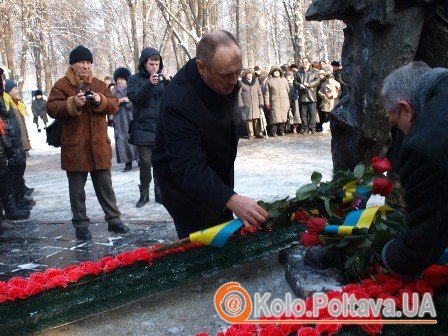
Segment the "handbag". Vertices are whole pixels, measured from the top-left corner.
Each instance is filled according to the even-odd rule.
[[[55,119],[51,124],[46,127],[46,133],[47,137],[46,141],[50,146],[59,147],[61,146],[61,141],[62,125],[62,121]]]

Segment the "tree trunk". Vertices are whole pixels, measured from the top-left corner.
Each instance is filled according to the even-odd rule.
[[[294,0],[293,6],[294,14],[294,38],[296,46],[295,55],[295,61],[298,62],[305,56],[305,49],[304,26],[304,18],[303,5],[302,0]]]
[[[134,71],[136,72],[138,71],[139,51],[138,41],[137,34],[136,13],[136,2],[131,1],[133,0],[128,0],[127,3],[129,8],[131,21],[131,31],[133,48],[134,60]]]
[[[4,6],[2,15],[3,19],[2,18],[3,34],[2,39],[4,42],[4,48],[6,56],[6,65],[7,69],[5,69],[5,75],[9,78],[15,81],[16,80],[15,67],[15,63],[14,58],[15,52],[14,45],[12,17],[11,5],[5,3]]]
[[[235,20],[236,22],[236,39],[240,44],[240,0],[236,0]]]

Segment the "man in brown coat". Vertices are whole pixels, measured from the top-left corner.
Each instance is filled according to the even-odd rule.
[[[84,188],[89,171],[97,198],[105,214],[105,219],[108,224],[108,230],[121,233],[129,230],[121,221],[112,184],[110,171],[112,155],[111,141],[108,137],[106,115],[113,115],[118,109],[118,101],[111,93],[104,82],[92,76],[91,68],[93,60],[93,56],[89,49],[82,46],[78,46],[70,52],[70,65],[65,76],[57,81],[51,90],[47,105],[47,111],[51,117],[62,121],[61,152],[61,168],[67,172],[71,207],[73,215],[72,222],[76,230],[76,237],[83,240],[92,239],[88,228],[90,220],[87,216],[85,201],[86,197]]]

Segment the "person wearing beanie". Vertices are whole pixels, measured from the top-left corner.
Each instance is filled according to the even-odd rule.
[[[92,75],[93,54],[88,49],[82,46],[78,46],[70,52],[69,65],[65,75],[55,83],[49,94],[47,105],[47,112],[53,118],[62,122],[61,151],[61,168],[65,170],[68,178],[70,202],[73,216],[72,221],[75,228],[77,238],[81,240],[87,240],[92,238],[89,228],[90,220],[86,212],[86,203],[85,185],[88,173],[90,175],[97,198],[104,212],[109,231],[120,233],[125,233],[129,230],[121,221],[112,184],[110,167],[111,169],[112,151],[111,142],[107,134],[107,127],[106,115],[113,115],[118,109],[118,100],[112,94],[104,82]]]
[[[31,107],[33,115],[33,123],[35,123],[37,128],[38,132],[41,132],[41,129],[39,127],[39,123],[38,119],[41,118],[46,128],[48,122],[46,106],[46,101],[43,96],[43,92],[39,89],[34,92],[34,96],[35,98],[32,102]]]
[[[119,102],[119,110],[114,116],[114,130],[116,153],[117,163],[125,163],[125,168],[121,171],[126,172],[132,170],[132,162],[138,160],[138,155],[136,146],[128,143],[129,132],[129,128],[132,118],[132,104],[128,98],[127,89],[127,83],[132,73],[126,68],[120,67],[115,70],[113,77],[116,84],[112,91],[112,92]]]
[[[159,108],[163,92],[168,82],[168,78],[162,75],[163,69],[163,61],[159,52],[154,48],[146,48],[142,50],[139,60],[138,72],[130,77],[128,84],[128,96],[133,105],[133,122],[130,129],[130,137],[129,142],[137,146],[138,154],[140,165],[140,197],[136,205],[137,208],[142,207],[149,202],[149,190],[151,179],[151,158],[154,145]],[[154,194],[156,203],[162,203],[159,186],[157,181],[154,177]]]
[[[4,170],[0,177],[0,194],[1,204],[0,208],[4,209],[5,218],[11,220],[16,220],[29,218],[30,214],[29,210],[32,206],[24,197],[24,182],[23,177],[26,167],[25,154],[19,122],[17,119],[15,108],[16,104],[9,93],[15,94],[16,88],[15,83],[9,80],[3,81],[3,71],[0,71],[2,82],[0,87],[3,92],[0,96],[0,118],[3,125],[2,143],[8,147],[3,149],[7,151],[8,165]],[[24,201],[20,204],[16,204],[16,195],[19,199]],[[4,91],[7,87],[8,92]]]
[[[25,105],[20,98],[20,93],[16,83],[14,81],[7,79],[5,87],[5,102],[7,106],[11,106],[17,123],[20,130],[17,135],[11,135],[14,137],[20,138],[23,150],[25,150],[26,154],[25,158],[21,164],[11,169],[13,181],[13,191],[16,203],[19,208],[30,210],[35,203],[31,198],[25,197],[26,192],[26,188],[24,176],[26,168],[26,157],[29,156],[28,152],[31,148],[27,129],[25,119],[28,115],[28,112]]]

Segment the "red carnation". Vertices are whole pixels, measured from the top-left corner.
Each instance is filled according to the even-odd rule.
[[[298,209],[295,213],[293,219],[291,219],[295,222],[306,222],[309,217],[309,216],[304,210],[300,209]]]
[[[70,269],[65,271],[65,273],[70,283],[71,282],[76,282],[81,278],[87,275],[88,274],[79,267],[74,267]]]
[[[300,244],[307,246],[310,246],[323,245],[323,242],[320,240],[318,235],[307,232],[303,232],[300,236]]]
[[[316,330],[320,333],[322,334],[323,333],[328,336],[332,336],[338,332],[341,328],[342,325],[340,324],[320,324],[316,326]]]
[[[110,261],[114,259],[114,257],[110,256],[106,256],[102,258],[97,262],[97,265],[103,269],[106,264]]]
[[[372,167],[375,172],[383,174],[385,172],[391,171],[392,169],[392,167],[388,159],[386,158],[377,157],[373,157],[370,161]]]
[[[65,288],[67,285],[69,281],[69,279],[67,276],[63,275],[56,275],[56,276],[49,278],[47,284],[47,288],[50,289],[54,288],[59,287]]]
[[[27,291],[26,293],[25,288],[23,288],[15,286],[12,286],[8,288],[6,295],[8,299],[8,300],[13,301],[16,299],[21,298],[25,298],[27,295]]]
[[[372,190],[373,194],[378,194],[382,196],[389,196],[392,191],[394,187],[392,181],[386,178],[375,178],[373,182]]]
[[[29,280],[33,282],[37,282],[42,284],[44,285],[47,283],[48,279],[48,275],[44,273],[40,272],[37,272],[30,275]]]
[[[102,268],[97,264],[89,261],[86,261],[79,264],[80,269],[84,271],[86,274],[87,275],[97,275],[101,273],[102,272]]]
[[[199,333],[194,336],[209,336],[207,333],[203,332]]]
[[[104,272],[110,272],[114,270],[120,266],[121,264],[119,260],[115,259],[111,259],[111,260],[107,262],[103,268]]]
[[[120,261],[122,265],[122,266],[126,266],[134,264],[137,261],[133,252],[129,251],[127,251],[121,253],[116,256],[116,259]]]
[[[270,325],[266,325],[259,331],[258,336],[284,336],[284,334],[274,325],[268,324]],[[252,336],[252,333],[251,334]]]
[[[383,292],[389,294],[395,293],[397,291],[402,288],[404,284],[403,283],[401,280],[392,278],[386,281],[383,286]]]
[[[299,329],[297,333],[297,336],[320,336],[320,332],[317,330],[311,327],[304,327],[300,329]]]
[[[327,220],[325,218],[319,217],[310,217],[306,222],[307,229],[309,233],[313,234],[318,235],[322,232],[327,224]]]
[[[41,292],[43,292],[46,288],[46,286],[41,283],[37,282],[30,282],[25,288],[27,295],[35,295]]]
[[[28,281],[21,277],[14,277],[9,280],[7,285],[10,287],[21,287],[21,288],[25,287],[28,283]]]
[[[146,261],[151,263],[154,258],[154,254],[153,253],[149,251],[149,249],[145,247],[140,247],[142,248],[138,248],[133,251],[136,260],[141,261]]]

